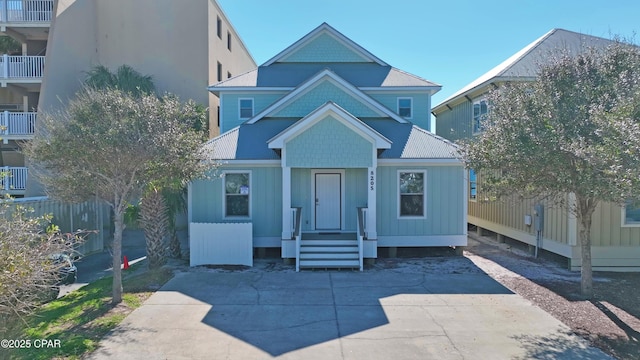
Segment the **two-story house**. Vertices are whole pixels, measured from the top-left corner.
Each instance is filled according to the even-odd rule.
[[[482,124],[491,107],[486,98],[487,92],[507,82],[518,81],[531,81],[536,78],[539,66],[552,57],[553,53],[566,50],[575,53],[590,47],[602,48],[612,44],[611,40],[560,29],[553,29],[477,79],[473,81],[433,108],[432,112],[436,117],[436,134],[453,141],[472,137],[482,131]],[[480,179],[471,168],[468,172],[468,221],[477,227],[478,233],[482,234],[486,230],[495,233],[500,241],[509,238],[567,257],[569,268],[576,270],[581,267],[581,258],[577,219],[571,213],[558,207],[546,206],[537,209],[533,201],[515,202],[483,202]],[[595,270],[640,270],[640,208],[603,203],[594,212],[591,232],[592,242],[592,265]],[[536,216],[542,216],[542,229],[536,222]],[[575,201],[571,194],[567,194],[567,202]]]
[[[463,246],[467,243],[465,179],[463,164],[455,157],[455,145],[429,132],[431,96],[441,89],[440,85],[392,67],[330,26],[324,23],[256,69],[211,86],[210,91],[220,97],[221,135],[209,141],[204,148],[209,158],[219,165],[210,178],[193,182],[189,189],[189,205],[191,265],[240,263],[251,264],[253,248],[280,248],[283,259],[296,259],[297,268],[333,267],[362,269],[363,258],[377,258],[377,248]]]

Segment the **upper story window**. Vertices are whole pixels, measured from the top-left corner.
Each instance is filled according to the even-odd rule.
[[[398,98],[398,114],[402,117],[409,119],[412,118],[412,98]]]
[[[489,109],[488,102],[485,98],[474,102],[473,105],[473,119],[472,123],[473,129],[473,134],[481,133],[484,129],[484,122],[487,118]]]
[[[226,218],[246,218],[250,217],[251,199],[250,193],[251,191],[251,172],[243,171],[224,172],[224,213]]]
[[[640,227],[640,201],[633,202],[628,200],[622,210],[623,218],[622,217],[623,222],[623,226],[636,226]]]
[[[471,169],[469,169],[469,199],[472,200],[476,200],[477,198],[477,176],[475,170]]]
[[[219,62],[217,62],[217,81],[219,82],[223,80],[222,76],[223,76],[222,64]]]
[[[232,36],[230,32],[227,32],[227,47],[230,52],[232,49]]]
[[[426,171],[422,170],[398,171],[398,218],[425,218],[425,185]]]
[[[227,78],[231,78],[232,76],[233,75],[229,72],[227,72]]]
[[[219,16],[218,18],[217,16],[217,24],[216,22],[217,28],[217,35],[221,40],[222,38],[222,21]]]
[[[242,119],[248,119],[252,117],[253,117],[253,99],[251,98],[242,98],[240,99],[239,100],[239,118]]]

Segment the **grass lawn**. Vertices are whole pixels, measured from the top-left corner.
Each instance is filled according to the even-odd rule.
[[[28,320],[29,326],[23,333],[22,338],[31,341],[30,348],[13,350],[10,354],[10,359],[78,359],[83,355],[96,349],[99,341],[105,334],[116,326],[131,312],[138,307],[156,290],[174,276],[170,270],[164,269],[149,271],[141,268],[147,264],[136,264],[123,273],[123,303],[114,306],[110,303],[112,290],[112,277],[104,278],[70,293],[63,297],[44,305],[37,313]],[[44,344],[42,339],[52,340]],[[41,348],[34,348],[39,344]],[[43,344],[50,345],[42,347]]]

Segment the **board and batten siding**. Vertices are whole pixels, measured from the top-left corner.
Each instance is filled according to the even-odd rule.
[[[347,231],[356,231],[357,217],[357,207],[362,207],[367,205],[367,169],[362,168],[358,169],[349,168],[345,169],[345,202],[344,206],[345,216],[345,223],[342,228]],[[302,213],[301,218],[303,231],[315,231],[311,208],[314,204],[314,198],[311,179],[312,169],[308,168],[291,168],[292,175],[291,186],[292,195],[291,199],[293,207],[302,207]]]
[[[261,93],[249,92],[247,93],[243,93],[223,94],[220,103],[220,130],[221,134],[230,130],[238,126],[248,119],[239,119],[239,99],[244,99],[248,98],[253,99],[254,105],[254,109],[253,114],[256,115],[288,93],[284,92],[277,92]]]
[[[462,166],[417,166],[408,163],[407,166],[378,166],[377,171],[377,230],[378,236],[418,236],[441,235],[457,235],[464,234],[463,230],[466,226],[466,219],[464,215],[464,189],[465,183],[464,170]],[[425,188],[426,214],[426,219],[398,219],[398,170],[426,170]]]
[[[192,182],[192,216],[191,221],[195,223],[212,223],[251,222],[253,226],[253,237],[281,237],[282,219],[282,187],[281,183],[282,175],[282,167],[235,167],[221,167],[216,170],[216,176],[206,180],[197,180]],[[251,201],[251,219],[224,219],[223,180],[220,176],[225,170],[236,171],[251,171],[251,187],[250,191]]]
[[[597,207],[592,217],[593,221],[591,230],[592,244],[594,246],[629,247],[640,247],[640,226],[636,226],[630,227],[626,226],[622,226],[622,210],[620,206],[612,203],[600,203]]]
[[[453,141],[471,137],[472,135],[472,126],[473,106],[472,102],[466,101],[455,106],[451,110],[447,110],[441,113],[436,116],[436,134],[448,140]]]
[[[431,105],[431,97],[428,93],[416,92],[392,92],[394,93],[375,91],[369,91],[365,93],[370,96],[396,114],[398,113],[398,98],[412,98],[412,117],[407,120],[420,127],[427,130],[430,130],[431,115],[430,111]]]

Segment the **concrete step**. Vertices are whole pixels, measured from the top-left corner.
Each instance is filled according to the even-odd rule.
[[[354,258],[357,262],[359,255],[357,251],[356,252],[340,253],[308,253],[300,252],[300,260],[318,260],[322,259],[329,260],[346,260],[344,259],[354,260]]]
[[[300,260],[299,264],[300,268],[359,268],[359,260],[333,260],[321,259],[319,260]]]
[[[301,246],[313,245],[322,246],[358,246],[358,241],[354,239],[355,240],[319,240],[312,239],[308,240],[301,240]]]

